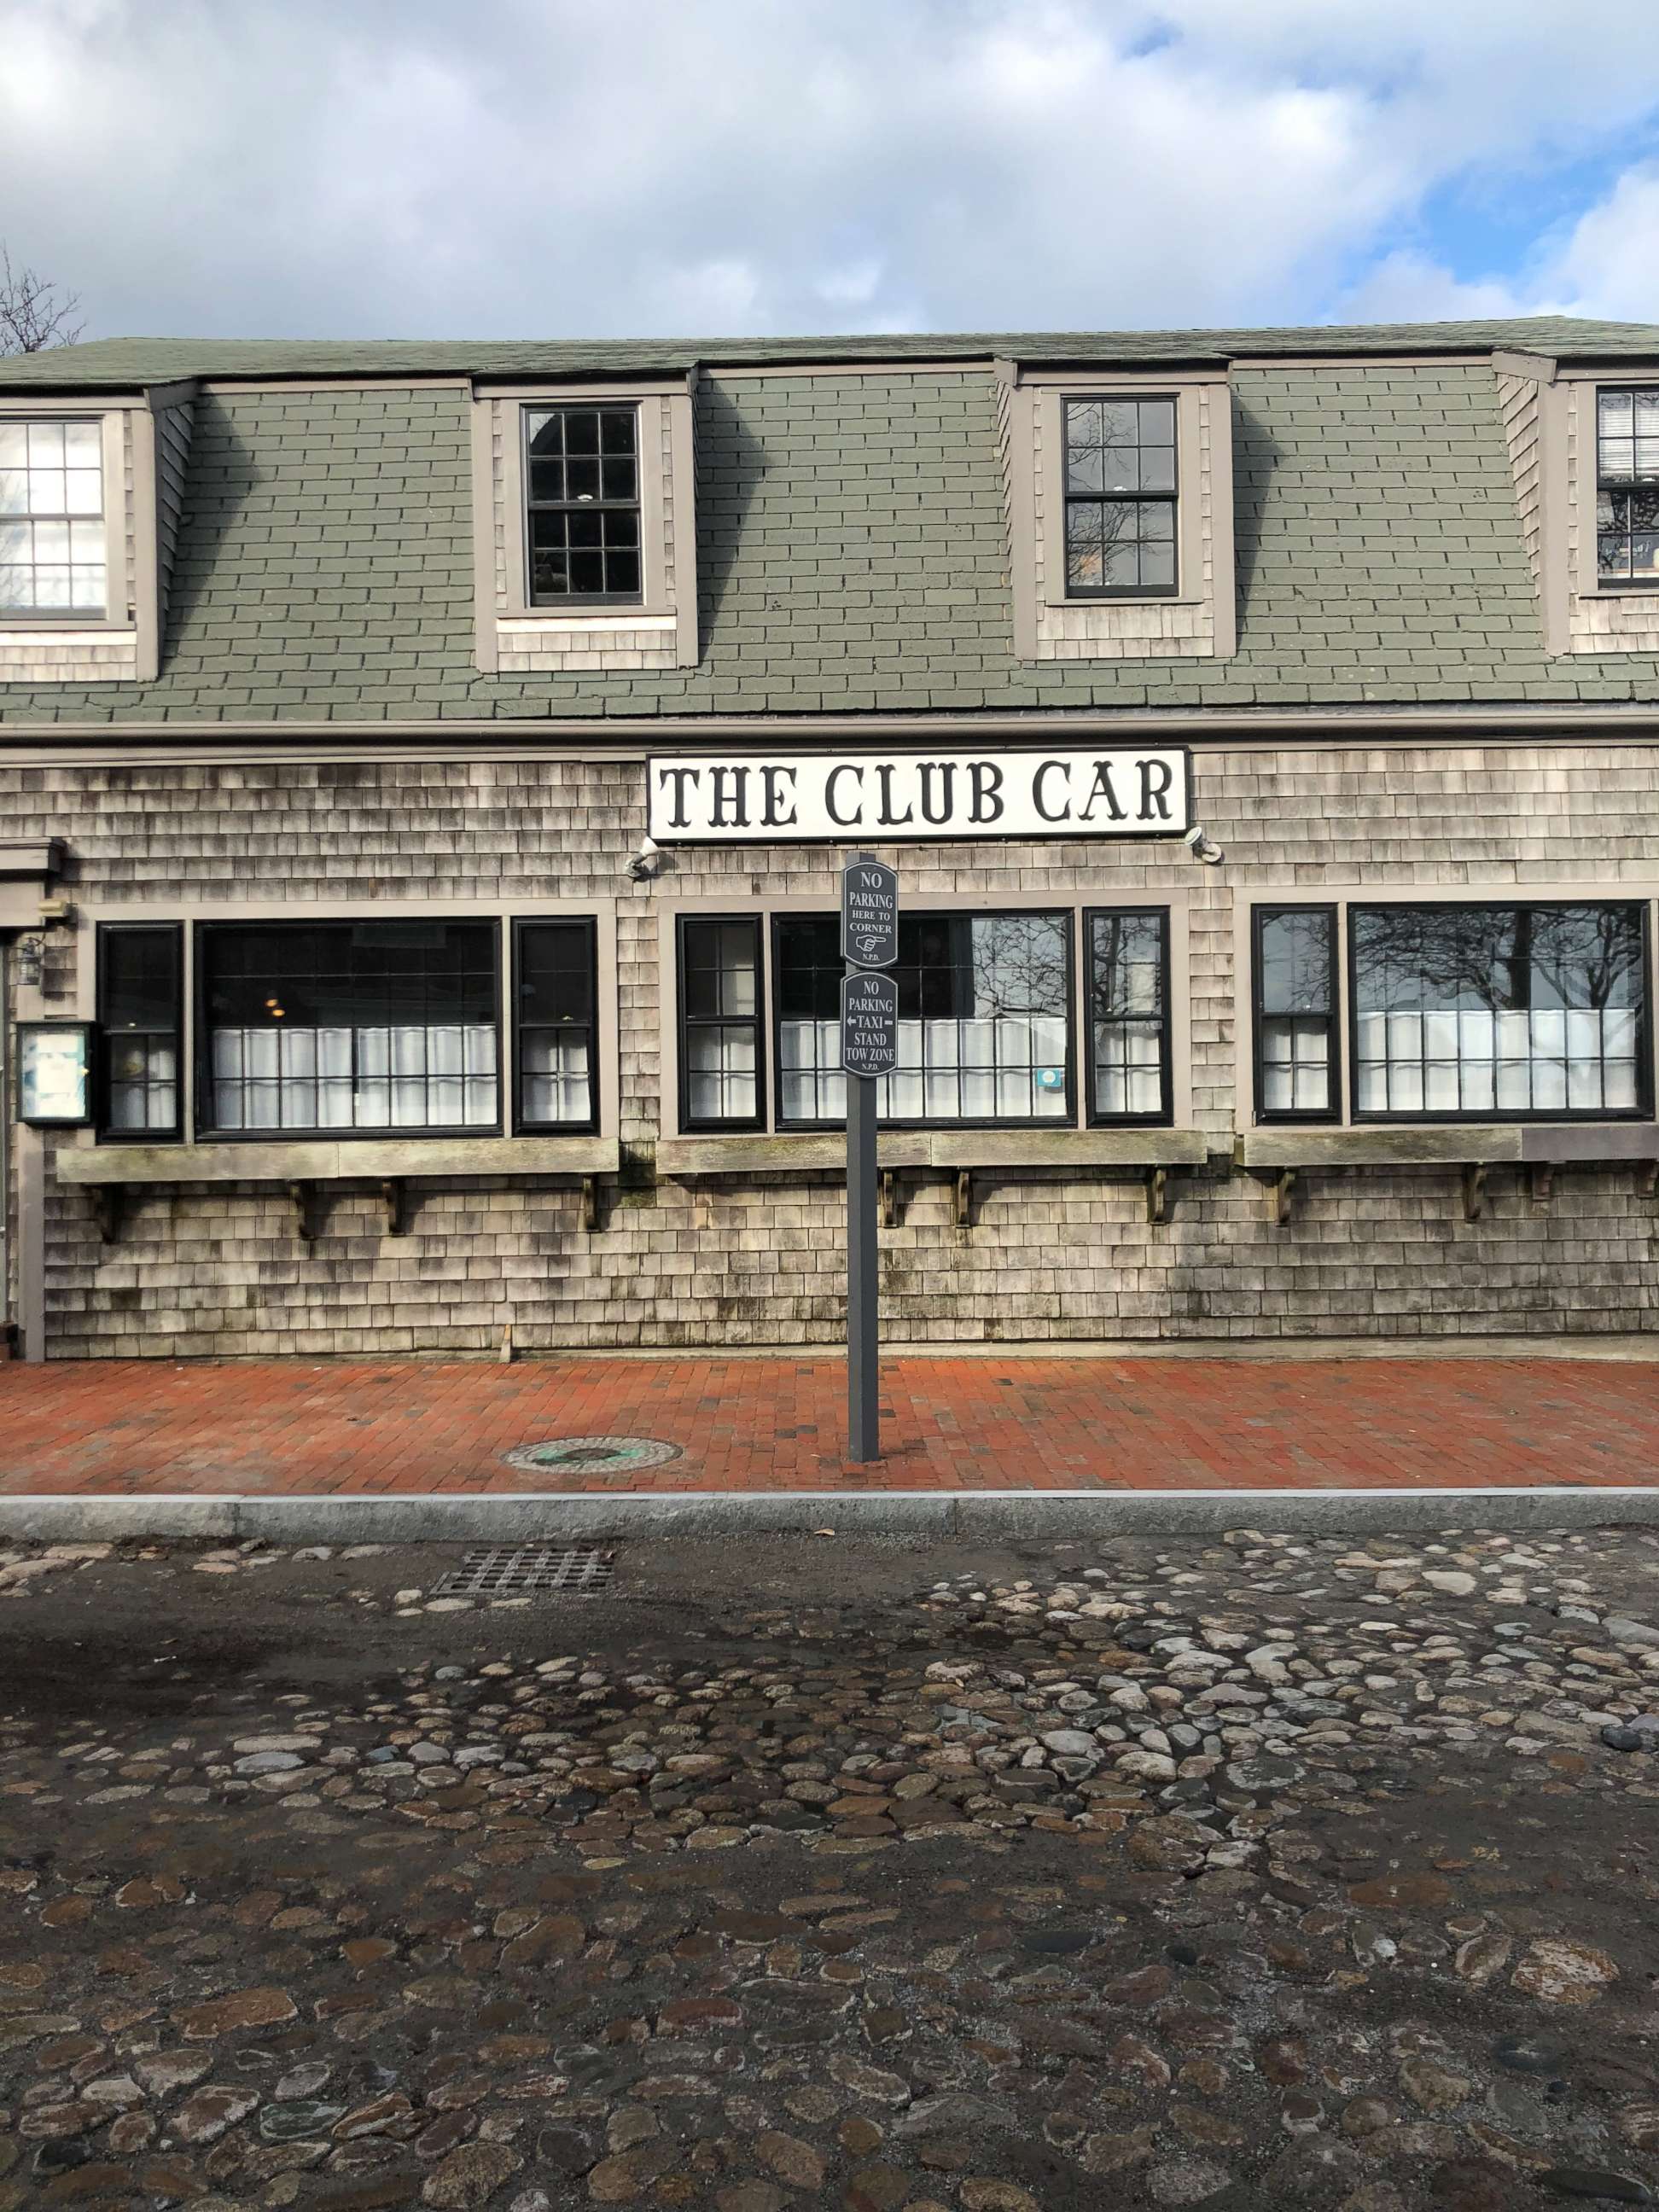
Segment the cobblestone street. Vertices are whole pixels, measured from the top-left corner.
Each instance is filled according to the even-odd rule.
[[[1467,2212],[1651,2202],[1659,2174],[1659,1540],[1646,1534],[1312,1541],[1238,1531],[1212,1543],[1098,1539],[998,1553],[817,1540],[625,1547],[603,1595],[491,1599],[434,1594],[459,1551],[66,1547],[0,1553],[0,2212],[33,2207],[485,2207],[512,2212],[613,2204],[735,2212],[1107,2212],[1140,2206]]]

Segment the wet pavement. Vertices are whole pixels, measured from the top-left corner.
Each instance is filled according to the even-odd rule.
[[[1112,1540],[991,1552],[821,1539],[625,1547],[607,1595],[482,1601],[435,1594],[457,1549],[15,1548],[0,1554],[0,2212],[31,2206],[712,2207],[718,2212],[1098,2212],[1146,2206],[1515,2212],[1568,2203],[1652,2203],[1659,2185],[1659,1540],[1646,1533],[1314,1541],[1240,1531],[1214,1543]]]

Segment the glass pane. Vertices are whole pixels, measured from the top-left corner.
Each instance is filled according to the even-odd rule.
[[[780,1018],[785,1022],[806,1024],[822,1020],[839,1020],[839,988],[845,969],[840,950],[838,919],[831,915],[787,918],[780,922],[777,932],[777,972],[774,981]]]
[[[1329,1014],[1333,1003],[1334,918],[1326,912],[1293,909],[1265,915],[1260,927],[1261,1006],[1267,1014],[1300,1012]]]
[[[1066,511],[1067,589],[1080,592],[1093,592],[1101,589],[1104,580],[1105,548],[1103,507],[1095,502],[1073,502]]]
[[[586,1024],[592,1013],[592,938],[586,925],[575,921],[550,921],[521,926],[518,937],[518,999],[520,1018],[526,1024],[570,1023]]]
[[[1140,549],[1139,580],[1143,587],[1149,589],[1165,589],[1175,583],[1175,548],[1170,543],[1143,543]]]
[[[1351,915],[1361,1057],[1378,1059],[1386,1079],[1386,1103],[1376,1110],[1430,1113],[1600,1112],[1628,1097],[1624,1067],[1634,1077],[1633,1037],[1639,1030],[1644,988],[1641,909],[1632,904],[1527,908],[1356,908]],[[1362,1106],[1376,1095],[1362,1083]]]
[[[498,930],[493,923],[410,921],[212,927],[204,931],[202,957],[215,1076],[215,1110],[222,1126],[406,1127],[489,1125],[495,1120],[494,1082],[465,1085],[464,1073],[494,1068]]]
[[[106,1029],[175,1030],[179,1024],[179,937],[172,927],[114,927],[104,928],[98,939],[102,984],[102,1018]]]
[[[1091,977],[1093,1018],[1105,1022],[1123,1016],[1160,1016],[1164,1009],[1163,918],[1156,912],[1097,913],[1090,917]]]

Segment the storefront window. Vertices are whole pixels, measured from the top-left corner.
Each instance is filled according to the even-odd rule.
[[[487,1129],[500,1127],[497,1052],[499,927],[491,921],[349,921],[208,925],[198,932],[204,1043],[200,1055],[203,1124],[219,1132],[331,1129],[365,1131]]]
[[[1170,1117],[1170,1034],[1168,982],[1167,915],[1163,910],[1093,912],[1085,918],[1091,1053],[1091,1118],[1098,1122],[1164,1121]]]
[[[889,1122],[1067,1122],[1072,1117],[1070,1069],[1070,921],[1064,912],[982,915],[926,915],[901,917],[896,977],[899,992],[898,1065],[878,1085],[878,1115]],[[843,972],[836,916],[784,917],[775,925],[780,1127],[834,1124],[846,1116],[845,1079],[840,1071],[839,988]]]
[[[175,1137],[180,1131],[181,929],[177,924],[101,925],[97,938],[99,1012],[102,1043],[100,1127],[111,1136]]]
[[[1335,913],[1328,907],[1278,909],[1258,908],[1255,912],[1255,963],[1257,1107],[1263,1120],[1331,1120],[1339,1107],[1336,1080]]]
[[[1632,1115],[1646,1110],[1644,931],[1642,908],[1635,904],[1353,908],[1350,915],[1355,1017],[1355,1112],[1364,1118]]]
[[[760,1042],[760,926],[757,919],[687,919],[680,923],[681,1091],[684,1126],[690,1128],[757,1128],[762,1121]]]
[[[517,925],[515,947],[519,1078],[518,1127],[526,1132],[593,1128],[597,1121],[595,1011],[595,931],[590,920],[523,921]]]

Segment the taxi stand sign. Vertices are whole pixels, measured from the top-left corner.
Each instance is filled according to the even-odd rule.
[[[855,854],[842,873],[842,946],[848,968],[842,986],[842,1065],[848,1080],[848,1461],[857,1464],[880,1457],[878,1362],[878,1317],[877,1079],[891,1072],[896,1062],[898,989],[895,978],[881,971],[897,962],[897,874],[867,854]]]
[[[848,1078],[872,1079],[890,1073],[896,1064],[898,988],[893,976],[876,972],[853,972],[844,977],[841,988],[842,1065]]]

